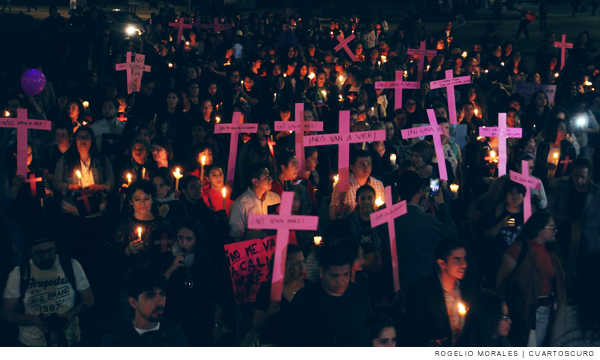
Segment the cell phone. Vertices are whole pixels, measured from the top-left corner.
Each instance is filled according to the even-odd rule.
[[[431,195],[437,195],[439,191],[440,183],[440,179],[438,178],[432,178],[431,177],[430,182]]]

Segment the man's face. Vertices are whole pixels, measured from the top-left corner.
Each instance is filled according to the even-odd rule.
[[[51,242],[49,241],[36,245],[31,248],[32,261],[35,266],[42,270],[47,270],[51,268],[54,264],[56,260],[56,246],[55,242]]]
[[[184,195],[189,199],[193,201],[196,201],[200,199],[201,195],[201,185],[199,180],[193,179],[195,180],[190,181],[190,182],[184,192]]]
[[[139,295],[137,300],[132,297],[129,297],[129,303],[136,311],[136,317],[138,316],[148,321],[157,323],[163,319],[166,300],[166,295],[164,290],[159,288],[154,288],[154,291],[145,291]]]
[[[588,185],[589,177],[589,172],[587,168],[574,168],[571,173],[572,179],[573,179],[573,183],[576,189],[576,190],[581,191],[581,192],[586,190]]]
[[[141,87],[141,92],[145,95],[150,97],[155,87],[155,83],[150,82],[150,83],[147,84]]]
[[[370,157],[357,157],[357,158],[354,164],[350,166],[350,167],[354,174],[355,178],[360,179],[364,179],[369,177],[371,172],[372,166],[372,161]]]
[[[454,249],[446,261],[439,259],[437,261],[441,269],[441,271],[448,275],[452,278],[462,280],[466,272],[467,268],[466,252],[464,248]]]
[[[259,179],[253,179],[252,181],[254,186],[256,190],[261,190],[266,191],[271,190],[272,185],[272,181],[273,181],[270,175],[269,170],[265,168],[266,169],[263,169],[262,173]]]
[[[326,270],[320,267],[319,270],[323,288],[329,295],[334,296],[343,296],[348,286],[350,279],[350,264],[340,266],[331,266]]]
[[[116,109],[114,103],[111,101],[107,101],[103,103],[102,109],[103,115],[105,119],[112,119],[116,117]]]

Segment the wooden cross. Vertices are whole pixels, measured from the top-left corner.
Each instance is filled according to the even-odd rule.
[[[394,220],[398,217],[407,213],[407,205],[406,200],[393,204],[391,185],[385,188],[385,198],[386,208],[375,212],[370,215],[371,227],[374,228],[387,222],[389,235],[393,274],[394,290],[396,292],[400,290],[400,284],[398,266],[398,259],[396,241],[395,225]]]
[[[21,176],[26,179],[28,171],[27,164],[27,141],[28,129],[47,130],[51,130],[51,121],[28,119],[27,109],[17,109],[17,118],[0,118],[0,128],[4,127],[9,128],[17,128],[17,175]]]
[[[457,85],[467,84],[471,83],[471,76],[466,76],[454,78],[453,75],[453,70],[446,70],[445,74],[446,78],[444,80],[432,81],[430,84],[430,89],[434,89],[446,87],[447,91],[447,97],[449,113],[449,120],[450,124],[457,124],[456,109],[456,102],[455,98],[454,87]]]
[[[340,43],[334,48],[335,52],[337,52],[343,48],[349,56],[353,62],[357,62],[358,60],[355,55],[349,47],[348,44],[355,38],[355,34],[351,34],[348,38],[344,39],[343,35],[339,35],[338,34],[337,39]]]
[[[426,50],[426,42],[422,41],[424,42],[420,42],[420,47],[417,49],[408,49],[406,53],[413,55],[419,55],[419,66],[417,74],[417,82],[421,82],[423,77],[425,57],[428,56],[437,56],[437,50]]]
[[[384,89],[391,88],[395,89],[395,105],[394,109],[402,108],[402,90],[406,88],[409,89],[420,89],[420,82],[403,81],[403,71],[396,71],[396,81],[387,81],[375,82],[375,89]]]
[[[562,34],[562,41],[560,42],[556,42],[554,43],[554,47],[562,49],[561,50],[561,70],[564,68],[565,64],[565,54],[566,48],[570,48],[569,49],[573,48],[573,43],[567,43],[566,40],[566,34]]]
[[[169,26],[178,28],[178,32],[176,46],[179,47],[181,42],[181,40],[183,33],[184,28],[192,29],[192,25],[190,24],[185,24],[182,18],[181,21],[169,22]]]
[[[287,248],[289,241],[289,234],[290,230],[317,230],[318,226],[318,216],[304,216],[292,215],[292,207],[294,200],[294,192],[282,192],[279,215],[266,215],[250,214],[248,221],[248,229],[277,229],[272,280],[271,297],[271,301],[280,301],[282,296],[284,275],[285,269]]]
[[[36,176],[34,172],[30,172],[28,177],[24,182],[30,182],[31,194],[32,197],[36,197],[37,195],[37,182],[41,182],[43,180],[42,177],[37,177],[36,179]]]
[[[506,128],[506,113],[498,113],[498,127],[479,127],[479,133],[481,136],[492,137],[497,137],[498,139],[499,160],[498,167],[498,176],[500,177],[506,174],[507,162],[507,155],[506,142],[507,138],[522,138],[522,128]]]
[[[534,188],[541,191],[541,181],[529,175],[529,162],[525,160],[522,160],[522,173],[520,174],[511,170],[510,173],[510,179],[526,187],[526,194],[523,203],[524,218],[524,222],[527,222],[532,213],[531,204],[531,193],[530,188]]]
[[[349,158],[350,144],[355,143],[371,142],[376,141],[385,141],[385,130],[368,131],[360,132],[350,132],[350,111],[340,111],[339,122],[339,133],[335,134],[309,135],[304,137],[304,146],[338,145],[338,166],[339,180],[337,186],[338,192],[346,192],[349,188]]]
[[[304,137],[305,131],[323,131],[323,122],[317,121],[304,121],[304,103],[295,103],[295,121],[275,121],[275,131],[295,131],[295,152],[298,159],[298,165],[300,169],[300,174],[304,174],[305,169],[304,166]]]
[[[244,133],[257,133],[258,124],[253,124],[241,123],[241,112],[234,112],[232,122],[231,124],[216,124],[214,133],[231,133],[230,148],[230,152],[228,166],[227,181],[233,182],[235,173],[237,153],[238,146],[239,134]]]
[[[142,72],[151,72],[151,67],[147,65],[144,65],[145,55],[140,54],[136,54],[135,57],[134,62],[131,62],[131,52],[127,52],[126,59],[126,63],[116,64],[116,71],[126,70],[127,78],[128,94],[135,92],[139,92],[141,82]]]

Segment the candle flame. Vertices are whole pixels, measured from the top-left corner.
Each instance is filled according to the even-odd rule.
[[[476,110],[475,108],[474,112],[477,117],[478,112],[477,108]]]
[[[223,188],[222,191],[223,198],[226,198],[226,188]]]
[[[10,112],[9,111],[5,111],[5,115],[6,117],[10,116]]]
[[[320,92],[325,96],[326,96],[327,92],[324,90]]]
[[[559,75],[559,73],[555,73],[555,75],[553,76],[558,77]]]
[[[137,231],[138,233],[138,238],[141,239],[142,229],[141,227],[138,227]]]
[[[174,64],[170,63],[168,64],[169,68],[172,68],[174,66],[172,65]]]
[[[465,306],[461,303],[459,302],[458,304],[458,308],[459,314],[464,316],[466,313],[467,312]]]
[[[384,203],[384,201],[379,197],[378,197],[375,202],[378,207],[382,206]]]
[[[311,79],[312,79],[316,76],[315,75],[314,73],[310,73],[308,77]]]
[[[450,187],[451,192],[455,193],[456,192],[458,191],[459,187],[459,185],[457,184],[451,184]]]
[[[89,106],[89,102],[88,101],[84,101],[83,104],[83,106],[87,108]]]
[[[340,82],[343,81],[343,77],[341,75],[339,78]]]
[[[131,174],[127,174],[127,178],[130,183],[131,181]]]
[[[396,159],[396,154],[390,154],[390,160],[395,161]]]
[[[501,62],[501,66],[504,66],[505,65],[504,62]]]
[[[493,151],[490,151],[490,157],[496,157],[496,155],[495,151],[491,150]]]
[[[82,177],[81,173],[78,169],[76,172],[77,173],[77,177],[80,178]]]
[[[555,152],[553,155],[554,158],[558,158],[559,156],[559,154]]]
[[[205,165],[205,155],[202,155],[201,162],[202,165]]]
[[[316,246],[320,246],[322,243],[322,237],[320,236],[315,236],[314,239],[314,243]]]
[[[335,175],[334,178],[334,185],[338,183],[337,182],[339,181],[339,175]]]
[[[465,58],[467,56],[467,52],[466,51],[462,53],[462,57]]]

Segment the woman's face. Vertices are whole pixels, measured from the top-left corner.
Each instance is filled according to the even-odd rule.
[[[203,126],[196,126],[192,127],[192,136],[193,140],[197,142],[203,142],[206,135],[206,134],[205,130]]]
[[[206,148],[205,150],[198,154],[198,161],[201,165],[202,163],[202,158],[204,155],[205,162],[204,160],[204,165],[211,165],[213,161],[213,156],[212,151],[210,148]]]
[[[510,107],[512,107],[518,111],[520,111],[521,106],[520,105],[519,101],[514,100],[514,101],[511,102],[507,105]]]
[[[193,80],[197,78],[197,74],[198,75],[195,67],[188,67],[186,70],[186,76],[188,80]]]
[[[280,74],[281,74],[281,67],[278,65],[274,65],[274,66],[272,70],[272,76],[274,76],[274,77]]]
[[[223,184],[224,176],[223,172],[221,168],[216,167],[212,169],[208,175],[208,180],[212,188],[218,189],[222,188]]]
[[[246,91],[251,91],[255,83],[254,82],[251,78],[247,77],[244,80],[244,85],[246,89]]]
[[[290,59],[294,57],[295,55],[295,51],[293,47],[290,47],[287,52],[287,57]]]
[[[326,79],[326,74],[324,73],[319,73],[316,78],[317,80],[317,86],[320,87],[324,87],[324,86]]]
[[[132,150],[132,156],[137,163],[140,164],[144,164],[146,161],[147,154],[147,150],[145,146],[141,143],[137,143],[133,145]]]
[[[411,99],[408,99],[406,103],[406,108],[405,110],[409,113],[414,113],[416,109],[416,104],[415,100]]]
[[[137,138],[143,139],[147,141],[149,144],[151,141],[150,136],[147,130],[145,129],[141,130],[140,129],[137,133]]]
[[[386,141],[389,141],[393,139],[394,135],[394,126],[392,122],[385,122],[384,125],[385,125],[386,135]]]
[[[507,56],[512,52],[512,48],[513,48],[512,44],[508,44],[505,49],[505,56]]]
[[[494,48],[492,52],[494,56],[499,58],[500,56],[501,58],[502,53],[501,48],[502,47],[498,46]]]
[[[28,145],[27,148],[27,166],[31,165],[33,157],[33,152],[31,146]],[[15,153],[13,153],[14,157],[17,158],[17,154]]]
[[[519,62],[521,59],[521,53],[518,51],[513,54],[513,59],[515,63]]]
[[[156,189],[156,197],[157,199],[161,199],[165,198],[171,189],[171,187],[167,184],[164,181],[161,177],[157,176],[152,180],[152,182]]]
[[[165,148],[162,147],[158,145],[152,145],[151,149],[152,151],[153,159],[157,162],[163,162],[168,161],[168,153]]]
[[[552,58],[550,61],[550,69],[553,71],[557,64],[557,58]]]
[[[153,202],[151,194],[146,194],[143,190],[139,189],[133,193],[132,198],[130,202],[134,209],[135,215],[142,216],[148,215],[151,209],[152,203]]]
[[[199,85],[194,83],[192,85],[191,83],[188,89],[191,97],[193,98],[198,97],[199,93]]]
[[[456,66],[457,70],[458,68],[462,68],[463,64],[463,60],[460,58],[458,59],[456,59]]]
[[[539,84],[541,84],[541,76],[537,73],[536,72],[533,78],[534,82],[534,83]]]
[[[201,109],[203,116],[203,117],[205,120],[209,120],[212,112],[213,110],[212,102],[210,101],[206,101],[201,104]]]
[[[355,51],[357,56],[362,54],[363,52],[363,48],[361,44],[358,44]]]
[[[425,163],[425,162],[421,155],[418,152],[414,151],[413,151],[411,159],[413,165],[417,168],[419,168],[426,164]]]
[[[472,105],[468,104],[464,106],[465,117],[468,119],[471,119],[474,115],[474,109]]]
[[[176,107],[179,102],[179,99],[176,93],[169,93],[167,96],[167,104],[170,110],[171,109],[177,108]]]
[[[87,131],[84,130],[79,132],[76,136],[76,142],[77,148],[80,153],[83,152],[89,152],[91,145],[92,141],[91,134]]]
[[[308,67],[306,65],[302,65],[302,67],[301,67],[299,72],[302,77],[306,76],[308,72]]]
[[[504,302],[502,306],[503,317],[500,321],[498,325],[498,336],[502,336],[506,337],[509,334],[512,322],[509,316],[509,313],[507,305]]]
[[[557,140],[560,141],[564,140],[566,138],[567,132],[567,128],[565,123],[563,122],[561,122],[558,127],[557,132]]]
[[[276,85],[278,90],[282,90],[285,86],[285,81],[283,77],[281,77],[277,79]]]
[[[401,114],[396,115],[395,120],[399,129],[403,129],[405,124],[406,124],[407,118],[405,114],[403,113],[399,113]]]
[[[372,342],[373,347],[396,347],[397,338],[396,336],[396,332],[394,327],[384,327],[381,332],[377,338],[373,339],[373,344]]]
[[[522,205],[523,201],[524,195],[521,193],[515,188],[512,189],[512,190],[507,193],[506,198],[507,204],[512,207],[518,207]]]
[[[357,203],[362,213],[369,214],[373,212],[375,207],[375,194],[369,191],[364,191],[359,195]]]
[[[208,86],[208,91],[211,96],[214,96],[216,94],[217,90],[217,85],[213,83]]]
[[[69,117],[72,119],[77,119],[79,115],[79,108],[77,104],[75,103],[70,103],[69,106]]]
[[[555,222],[551,217],[548,223],[544,229],[540,232],[540,236],[544,243],[548,242],[552,242],[556,240],[555,237],[557,231]]]
[[[179,229],[177,240],[178,240],[178,244],[181,249],[185,249],[185,253],[189,254],[194,252],[196,237],[192,230],[185,227]]]
[[[281,166],[281,176],[283,180],[295,180],[297,177],[299,169],[297,157],[295,156],[288,162],[287,167]]]
[[[265,124],[261,124],[258,128],[257,132],[259,139],[262,139],[270,135],[271,130],[269,125]]]
[[[58,128],[55,131],[55,138],[58,145],[68,145],[70,142],[71,136],[66,129],[62,129]]]
[[[374,48],[371,52],[370,50],[370,58],[372,61],[376,61],[377,60],[379,56],[379,52],[375,49]]]
[[[306,278],[306,268],[304,254],[300,251],[291,254],[287,256],[285,268],[285,276],[286,280],[300,280]]]
[[[537,93],[535,100],[536,106],[541,107],[543,107],[547,105],[547,98],[545,94],[541,93],[539,93],[538,95]]]
[[[468,100],[472,102],[475,101],[477,95],[476,92],[475,88],[471,87],[468,91]]]
[[[517,114],[513,111],[509,111],[507,114],[507,123],[508,127],[516,127],[518,121]]]
[[[313,171],[315,170],[318,163],[318,152],[315,151],[312,155],[306,158],[305,165],[307,171]]]

